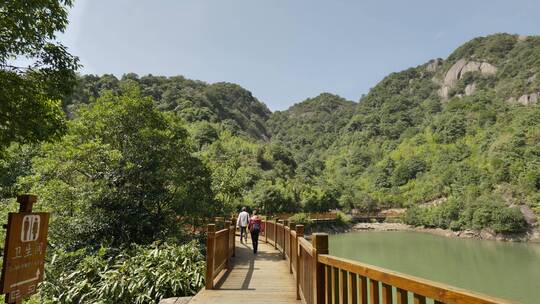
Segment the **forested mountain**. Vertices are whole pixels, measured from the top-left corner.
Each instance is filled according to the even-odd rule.
[[[389,75],[375,87],[360,102],[352,119],[329,151],[328,180],[335,182],[341,190],[354,189],[352,204],[363,207],[410,207],[407,219],[410,223],[456,229],[491,227],[496,231],[516,231],[524,228],[523,213],[531,224],[536,220],[530,208],[540,211],[540,111],[538,104],[540,89],[540,38],[503,34],[477,38],[461,46],[445,60],[438,59],[417,67]]]
[[[268,139],[268,133],[265,122],[271,114],[266,105],[258,101],[250,92],[235,84],[225,82],[210,84],[200,81],[187,79],[181,76],[169,77],[147,75],[143,77],[131,73],[123,75],[120,80],[113,75],[96,76],[92,75],[85,75],[80,77],[72,95],[64,100],[64,107],[70,114],[81,104],[87,104],[99,97],[102,92],[109,91],[118,96],[134,86],[144,97],[151,97],[157,109],[176,113],[188,123],[203,121],[214,123],[219,122],[234,133],[242,133],[257,139]]]
[[[273,142],[277,142],[282,144],[292,151],[296,160],[304,174],[311,175],[320,174],[324,167],[324,161],[327,155],[325,152],[333,143],[339,135],[340,131],[349,121],[354,112],[356,104],[352,102],[333,94],[327,93],[323,93],[316,97],[307,99],[295,105],[284,111],[278,111],[273,113],[267,123],[269,129],[271,133]]]
[[[357,103],[326,93],[305,100],[284,111],[272,113],[249,92],[237,85],[226,83],[208,84],[179,76],[171,78],[126,74],[120,80],[110,75],[81,77],[72,97],[65,100],[64,107],[70,112],[82,103],[88,103],[106,91],[119,95],[131,87],[152,99],[157,109],[176,114],[185,121],[199,153],[213,169],[214,190],[221,201],[231,206],[237,204],[265,204],[266,211],[324,210],[329,207],[354,208],[367,211],[393,207],[405,207],[409,210],[406,218],[409,223],[457,229],[490,227],[497,231],[515,231],[525,229],[524,214],[530,224],[535,224],[534,210],[539,211],[540,163],[540,111],[537,105],[540,93],[540,38],[503,34],[497,34],[472,40],[457,49],[446,59],[436,59],[422,65],[389,75]]]

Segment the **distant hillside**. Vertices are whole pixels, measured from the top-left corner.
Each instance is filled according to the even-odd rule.
[[[360,102],[355,114],[329,151],[327,177],[345,192],[352,188],[355,192],[347,196],[351,204],[362,208],[410,206],[408,217],[409,223],[457,229],[489,227],[496,231],[514,231],[523,228],[523,214],[532,225],[536,219],[530,216],[533,209],[540,213],[540,112],[538,101],[540,94],[540,38],[503,34],[474,39],[460,47],[445,60],[437,59],[420,66],[389,75],[370,91]]]
[[[150,75],[141,77],[130,72],[119,79],[112,75],[97,76],[93,75],[85,75],[80,77],[74,94],[63,103],[69,114],[78,105],[90,102],[101,94],[107,91],[117,94],[122,93],[126,87],[134,86],[138,88],[143,96],[152,97],[157,108],[161,110],[175,112],[188,122],[206,121],[213,123],[221,123],[234,133],[245,134],[253,138],[265,140],[269,138],[265,123],[271,113],[264,103],[259,102],[250,92],[235,84],[222,82],[213,84],[187,79],[181,76],[167,77]]]
[[[291,150],[294,154],[298,163],[317,162],[322,163],[326,151],[332,144],[337,137],[340,131],[349,121],[354,112],[356,104],[353,102],[329,93],[323,93],[316,97],[307,99],[295,105],[284,111],[280,111],[273,113],[267,122],[268,128],[272,135],[272,141],[281,143]]]
[[[223,199],[235,203],[241,196],[246,203],[263,204],[265,209],[274,206],[276,211],[323,210],[338,206],[345,210],[354,208],[368,212],[393,207],[407,207],[406,221],[412,224],[461,230],[487,228],[497,232],[523,231],[528,227],[535,227],[540,207],[540,37],[496,34],[473,39],[458,48],[446,59],[435,59],[421,65],[388,75],[357,103],[326,93],[305,100],[285,110],[272,113],[248,91],[235,84],[225,83],[209,84],[180,77],[168,77],[124,75],[120,80],[111,75],[95,76],[82,76],[73,96],[65,101],[65,108],[70,114],[74,107],[88,102],[107,91],[117,94],[135,86],[143,96],[151,97],[158,109],[176,113],[184,118],[199,150],[215,167],[216,185],[236,194]]]

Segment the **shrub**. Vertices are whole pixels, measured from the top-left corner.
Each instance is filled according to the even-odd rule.
[[[352,217],[351,216],[340,211],[337,211],[336,217],[336,221],[338,225],[349,225],[352,219]]]
[[[391,179],[393,185],[400,186],[406,184],[410,180],[416,178],[418,174],[425,171],[427,167],[425,161],[417,157],[413,157],[413,158],[405,160],[398,164],[398,165],[393,172]]]
[[[493,211],[492,216],[492,223],[491,227],[497,232],[521,232],[525,230],[527,226],[527,224],[523,216],[518,208],[500,208]]]
[[[314,222],[310,219],[310,215],[307,213],[297,213],[295,214],[289,218],[289,221],[295,224],[300,225],[304,225],[305,227],[309,226]]]
[[[138,246],[122,252],[103,248],[97,252],[88,256],[84,250],[68,253],[61,251],[55,253],[51,262],[46,270],[46,280],[41,287],[41,296],[44,303],[156,303],[164,297],[193,295],[204,285],[204,258],[199,251],[196,242],[191,242],[184,245],[154,244],[147,246]]]
[[[489,227],[491,224],[492,213],[492,209],[488,206],[481,206],[474,211],[472,219],[472,227],[475,229],[481,229],[485,227]]]
[[[458,139],[465,135],[466,131],[466,121],[462,113],[445,113],[435,118],[431,126],[431,128],[435,135],[435,139],[437,143],[444,143],[446,144],[454,142]]]
[[[422,209],[418,207],[414,206],[412,207],[407,209],[407,210],[403,216],[403,220],[406,224],[414,226],[420,226],[424,224],[425,209]]]

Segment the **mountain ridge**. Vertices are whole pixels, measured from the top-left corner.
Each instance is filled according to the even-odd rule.
[[[434,59],[420,65],[389,74],[356,103],[330,93],[324,93],[295,104],[285,110],[272,112],[247,90],[235,84],[225,83],[209,84],[180,77],[161,77],[126,74],[122,78],[83,76],[74,98],[64,104],[67,109],[97,97],[100,89],[120,91],[131,83],[139,87],[141,94],[152,98],[157,108],[182,116],[188,124],[210,123],[197,131],[201,134],[200,149],[219,141],[223,130],[250,142],[251,149],[235,170],[245,165],[254,170],[278,170],[279,174],[264,181],[251,180],[245,184],[244,200],[263,201],[260,191],[273,185],[272,195],[279,195],[292,206],[282,203],[282,211],[293,211],[302,206],[325,209],[329,206],[367,211],[395,207],[408,207],[405,219],[409,224],[456,229],[463,229],[488,227],[497,231],[519,231],[525,229],[525,221],[519,209],[523,206],[540,213],[540,148],[540,111],[538,107],[540,86],[540,37],[503,34],[496,34],[473,39],[459,47],[445,59]],[[426,208],[422,204],[445,197],[444,203]],[[529,226],[536,225],[535,221],[527,221]],[[256,162],[245,162],[255,156]],[[313,203],[314,198],[325,203]]]

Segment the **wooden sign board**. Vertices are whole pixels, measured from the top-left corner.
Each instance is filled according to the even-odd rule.
[[[2,274],[0,282],[2,293],[6,294],[6,303],[13,303],[18,302],[27,297],[37,292],[37,284],[43,280],[45,252],[47,243],[47,238],[49,217],[49,213],[35,213],[23,212],[21,213],[9,213],[7,231],[4,252]]]

